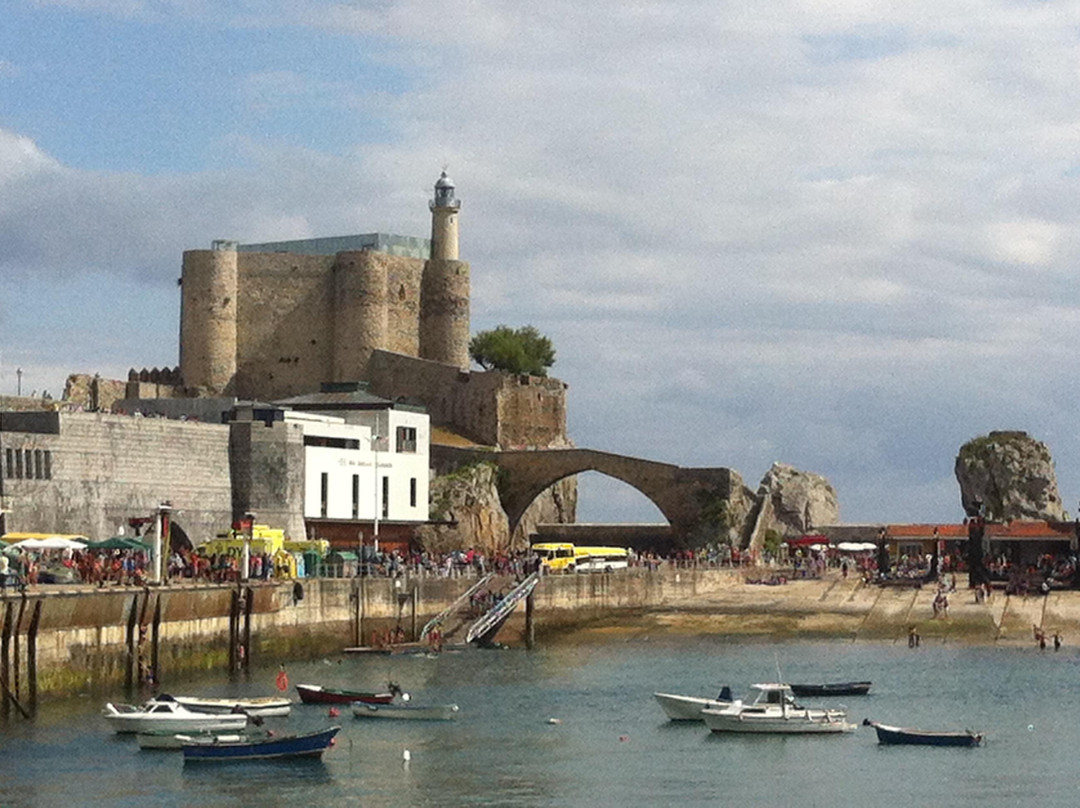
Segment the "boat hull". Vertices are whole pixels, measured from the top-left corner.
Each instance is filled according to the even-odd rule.
[[[303,703],[312,704],[350,704],[357,701],[365,703],[382,704],[388,704],[393,701],[395,694],[391,692],[377,693],[330,689],[319,686],[300,684],[295,687]]]
[[[174,696],[175,701],[188,709],[200,712],[217,714],[228,713],[245,713],[250,716],[268,717],[287,716],[291,711],[291,700],[283,697],[249,698],[228,699],[224,698],[208,698],[188,696]]]
[[[706,708],[720,710],[730,706],[731,702],[722,701],[699,697],[693,697],[662,693],[656,692],[653,696],[671,721],[702,721],[701,711]]]
[[[855,725],[846,721],[842,714],[827,713],[823,711],[789,710],[786,715],[769,715],[750,713],[741,710],[729,708],[725,710],[704,709],[700,714],[708,728],[713,732],[789,734],[842,734],[854,731]]]
[[[297,758],[318,758],[332,745],[335,735],[341,730],[340,726],[334,726],[322,731],[300,735],[281,736],[251,741],[227,741],[215,740],[182,744],[184,762],[232,762],[256,760],[277,760]]]
[[[971,747],[980,746],[982,739],[982,734],[966,731],[929,731],[881,725],[875,722],[866,722],[875,728],[878,738],[879,744],[888,745],[911,745],[965,747]]]
[[[136,738],[140,749],[149,750],[180,750],[185,743],[204,742],[216,738],[223,741],[249,741],[268,737],[266,732],[251,733],[230,731],[226,732],[214,731],[182,733],[168,730],[156,732],[138,732]]]
[[[204,730],[223,731],[239,731],[247,725],[248,716],[244,714],[220,714],[190,713],[186,714],[170,713],[156,715],[134,707],[109,703],[104,707],[103,716],[116,733],[132,733],[171,730],[179,733]]]
[[[790,687],[794,695],[802,697],[809,696],[846,696],[867,695],[872,682],[847,682],[845,683],[805,684],[791,684]]]
[[[460,709],[457,704],[441,705],[375,704],[356,703],[352,706],[355,718],[402,720],[440,720],[444,721],[455,719]]]

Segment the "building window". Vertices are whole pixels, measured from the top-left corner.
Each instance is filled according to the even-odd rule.
[[[386,519],[389,517],[389,498],[390,494],[389,477],[385,476],[382,479],[382,497],[381,518]]]
[[[359,518],[359,491],[360,487],[359,480],[359,475],[352,475],[352,517],[354,520]]]
[[[42,450],[38,449],[34,451],[34,475],[35,479],[44,479],[43,458]]]
[[[14,477],[17,479],[23,479],[23,452],[20,450],[15,450],[15,472]]]
[[[24,467],[24,473],[25,479],[33,479],[34,477],[33,450],[27,448],[24,452],[25,456]]]
[[[322,518],[326,518],[328,513],[328,492],[329,488],[328,479],[328,473],[323,472],[320,476],[320,480],[321,490],[320,494],[321,498],[320,503],[320,513]]]
[[[416,478],[410,478],[410,507],[416,508],[417,503],[417,482]]]
[[[51,450],[44,450],[44,479],[52,479],[51,466]]]
[[[14,463],[13,450],[9,448],[5,450],[6,461],[5,470],[5,476],[8,478],[14,478]]]
[[[417,431],[415,427],[407,427],[399,426],[396,430],[396,452],[415,453],[417,450]]]

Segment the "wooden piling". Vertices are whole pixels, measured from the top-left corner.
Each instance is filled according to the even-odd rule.
[[[156,595],[156,600],[151,631],[151,659],[150,676],[155,687],[160,686],[160,661],[159,650],[160,634],[161,612],[161,596],[159,591]]]
[[[527,649],[533,649],[535,644],[535,628],[534,613],[535,609],[534,600],[534,592],[530,592],[525,601],[525,641]]]
[[[127,621],[126,634],[127,657],[125,668],[125,689],[130,692],[133,688],[136,681],[137,665],[137,634],[136,629],[138,618],[138,593],[132,599]]]
[[[13,618],[13,604],[10,600],[5,603],[3,626],[0,636],[0,684],[6,697],[0,700],[0,717],[7,719],[10,714],[10,701],[15,701],[10,689],[10,643]]]
[[[237,654],[239,630],[239,606],[240,594],[239,589],[233,589],[231,595],[231,600],[229,622],[229,665],[230,677],[234,675],[237,670],[238,664],[238,654]]]
[[[36,713],[37,705],[38,684],[37,671],[37,641],[38,631],[43,604],[42,600],[38,599],[35,604],[28,631],[27,642],[27,662],[28,696],[29,710]]]
[[[22,695],[21,690],[21,671],[22,667],[21,660],[20,637],[22,624],[26,606],[27,596],[24,590],[21,596],[13,631],[13,652],[12,656],[13,678],[12,690],[16,699],[20,699]]]
[[[414,584],[411,594],[411,601],[410,605],[411,613],[411,631],[410,635],[411,641],[415,642],[419,640],[418,631],[418,586]]]
[[[251,659],[251,624],[253,608],[254,592],[252,588],[248,587],[245,591],[244,604],[243,649],[242,666],[245,672],[250,671]]]

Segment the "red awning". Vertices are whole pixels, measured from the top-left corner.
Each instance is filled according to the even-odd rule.
[[[829,545],[829,538],[823,535],[804,535],[797,538],[787,540],[788,547],[798,547],[818,544],[825,545]]]

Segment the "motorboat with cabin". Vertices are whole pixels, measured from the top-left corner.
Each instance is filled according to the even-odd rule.
[[[752,684],[758,692],[754,701],[747,705],[739,698],[723,709],[706,708],[701,711],[701,717],[712,732],[829,734],[852,732],[857,726],[846,721],[846,712],[842,710],[803,707],[795,702],[790,685],[777,683]]]
[[[244,713],[229,713],[213,714],[193,711],[180,704],[170,696],[162,694],[141,706],[107,703],[103,709],[103,716],[117,733],[132,733],[167,730],[178,732],[208,730],[241,730],[248,724],[248,716]]]
[[[702,719],[701,713],[702,709],[724,709],[730,706],[733,700],[730,687],[724,685],[717,698],[697,697],[655,692],[654,697],[669,719],[673,721],[698,721]]]

